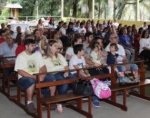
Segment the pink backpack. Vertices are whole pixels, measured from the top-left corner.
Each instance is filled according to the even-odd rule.
[[[93,79],[89,81],[91,82],[93,89],[94,93],[98,98],[102,99],[106,99],[110,97],[111,95],[111,90],[107,84],[102,81],[98,80],[100,79],[93,78]]]

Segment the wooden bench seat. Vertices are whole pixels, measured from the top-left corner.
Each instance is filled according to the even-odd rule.
[[[112,91],[118,91],[123,89],[127,89],[128,90],[129,89],[138,88],[138,87],[150,85],[150,81],[146,80],[145,81],[145,82],[134,83],[130,84],[121,85],[117,84],[110,87]]]
[[[118,83],[117,82],[117,78],[116,78],[114,69],[113,68],[115,67],[112,67],[112,73],[111,71],[113,78],[112,76],[111,83],[112,81],[111,85],[112,95],[110,100],[106,100],[106,102],[111,104],[122,109],[123,110],[127,111],[128,107],[127,109],[127,103],[126,105],[127,99],[128,96],[126,95],[127,91],[132,89],[137,88],[139,89],[139,92],[137,93],[132,93],[130,94],[138,97],[139,97],[143,99],[148,100],[150,101],[150,96],[147,96],[145,93],[145,91],[146,87],[150,85],[150,80],[146,79],[145,78],[145,72],[144,63],[143,61],[139,61],[137,62],[139,66],[139,72],[138,72],[140,76],[140,81],[139,83],[129,84],[121,85]],[[120,92],[118,91],[122,91],[122,97],[123,95],[122,102],[122,103],[117,102],[117,92]]]
[[[62,103],[61,102],[74,100],[79,98],[83,98],[83,96],[72,94],[74,93],[70,93],[66,95],[60,95],[48,97],[43,97],[41,101],[42,101],[42,104],[46,104],[44,105],[55,103],[60,103],[58,102]]]
[[[5,94],[8,98],[12,98],[15,97],[11,95],[11,90],[10,92],[11,87],[16,87],[17,75],[18,74],[14,71],[13,71],[9,74],[6,74],[5,71],[9,69],[12,69],[13,70],[15,64],[15,61],[9,61],[6,59],[13,59],[16,57],[12,56],[14,57],[5,57],[4,59],[4,56],[1,60],[0,68],[2,75],[2,81],[1,92]]]
[[[35,86],[36,90],[37,106],[37,110],[38,114],[37,117],[42,118],[42,107],[43,105],[46,106],[47,110],[47,117],[50,118],[50,113],[52,104],[66,103],[64,104],[68,106],[67,107],[72,109],[82,114],[88,118],[92,118],[92,103],[91,96],[86,97],[88,98],[87,105],[88,103],[88,111],[83,110],[82,107],[83,100],[81,99],[85,97],[84,96],[78,95],[76,95],[72,93],[68,93],[65,95],[59,95],[57,94],[56,96],[44,97],[41,94],[41,89],[46,87],[57,86],[65,84],[69,84],[77,82],[79,79],[79,77],[78,76],[75,80],[71,79],[69,79],[51,82],[42,82],[42,83],[38,80],[38,81]],[[145,77],[145,72],[143,62],[141,62],[138,64],[139,66],[140,81],[138,84],[126,85],[122,86],[117,83],[117,80],[114,65],[111,66],[111,73],[109,74],[101,74],[96,76],[92,76],[87,78],[82,78],[85,79],[89,79],[89,80],[96,77],[97,78],[101,80],[101,79],[110,78],[111,82],[111,86],[112,96],[107,100],[103,100],[106,102],[110,104],[120,108],[123,110],[127,111],[128,107],[127,106],[127,97],[126,92],[131,89],[135,88],[139,88],[139,93],[135,94],[131,94],[136,96],[150,101],[150,97],[145,95],[145,87],[149,85],[150,85],[150,80],[146,80]],[[118,103],[117,98],[117,92],[118,92],[121,91],[122,93],[122,102],[119,101]],[[75,101],[75,104],[70,104],[73,103],[68,101],[70,101]],[[38,75],[37,74],[37,79],[38,79]]]
[[[37,94],[37,107],[38,117],[41,118],[42,118],[42,105],[46,106],[47,108],[47,118],[50,118],[51,117],[50,113],[52,104],[57,104],[58,102],[58,104],[71,101],[76,101],[76,105],[71,104],[67,104],[67,107],[72,109],[85,116],[88,118],[92,118],[92,112],[91,114],[92,110],[91,111],[92,107],[92,103],[91,96],[86,96],[88,105],[88,111],[83,110],[82,107],[82,102],[83,104],[82,98],[86,97],[85,96],[79,95],[77,95],[71,92],[72,93],[68,93],[65,95],[58,95],[54,96],[44,97],[41,95],[41,89],[46,87],[57,86],[65,84],[69,84],[74,83],[78,81],[78,79],[75,80],[71,79],[65,79],[67,80],[62,80],[50,82],[44,82],[40,83],[39,80],[37,84],[36,82],[36,86],[35,86]]]

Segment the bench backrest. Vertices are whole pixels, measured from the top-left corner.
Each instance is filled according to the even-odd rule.
[[[46,87],[57,86],[65,84],[69,84],[73,83],[78,82],[79,78],[80,80],[79,73],[76,79],[73,79],[69,78],[62,80],[50,82],[40,82],[38,79],[38,83],[37,81],[35,88],[38,89],[44,88]],[[115,73],[115,66],[117,65],[111,65],[111,73],[107,74],[102,74],[94,76],[92,76],[85,78],[81,78],[84,79],[89,79],[89,80],[93,78],[103,79],[108,78],[112,79],[111,80],[111,86],[116,86],[117,82],[117,77]],[[145,81],[145,75],[144,62],[142,61],[137,61],[139,62],[135,62],[139,65],[139,67],[140,81],[143,82]],[[38,78],[38,73],[37,75],[37,80]],[[79,72],[80,68],[79,70],[76,71]],[[83,68],[86,69],[88,68]],[[59,72],[58,70],[57,72]]]

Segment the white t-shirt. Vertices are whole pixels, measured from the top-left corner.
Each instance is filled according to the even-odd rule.
[[[69,62],[69,68],[71,69],[75,69],[74,66],[78,66],[79,68],[83,68],[86,64],[85,60],[83,56],[80,58],[77,57],[77,55],[73,55],[75,56],[72,56],[71,60]],[[70,73],[76,73],[76,71],[72,72]]]
[[[56,29],[58,27],[54,24],[55,25],[51,24],[48,24],[48,28],[52,29]]]
[[[74,32],[78,32],[78,31],[80,27],[78,26],[74,26],[73,28]]]
[[[0,44],[0,55],[4,56],[2,57],[7,57],[16,56],[16,52],[17,44],[14,43],[12,48],[10,48],[6,42],[2,42],[4,43]]]
[[[42,60],[42,55],[38,52],[33,53],[32,55],[29,55],[24,51],[18,55],[16,59],[14,71],[15,69],[15,71],[22,70],[30,74],[40,73],[39,72],[40,69],[43,65],[44,67],[43,58]],[[19,79],[20,78],[23,76],[19,75]]]
[[[99,64],[101,65],[102,63],[101,64],[101,60],[98,56],[98,52],[97,54],[95,51],[92,51],[90,55],[91,58],[94,63]]]
[[[118,63],[123,63],[124,56],[126,56],[125,50],[122,45],[118,44],[117,43],[118,49],[118,51],[116,52],[118,55],[117,60],[116,58],[117,62]],[[108,53],[110,50],[110,42],[105,49]]]
[[[66,60],[63,56],[64,55],[59,54],[58,53],[57,58],[53,59],[49,57],[45,58],[47,57],[43,57],[44,65],[45,63],[48,72],[56,71],[60,71],[65,69],[63,68],[69,65],[68,64]]]
[[[93,32],[93,30],[92,26],[89,26],[88,29],[89,32]]]
[[[150,49],[150,38],[146,39],[145,38],[141,38],[139,43],[140,45],[139,53],[141,53],[142,52],[144,47],[146,47]]]
[[[66,51],[66,55],[65,56],[68,61],[67,56],[67,55],[72,56],[74,55],[74,52],[73,47],[68,47]]]
[[[113,25],[114,26],[115,26],[116,30],[118,28],[119,24],[118,22],[114,22]]]
[[[126,55],[125,50],[122,45],[118,44],[117,43],[118,49],[118,51],[116,52],[118,55],[125,56]],[[110,52],[110,43],[106,46],[105,51]]]
[[[60,31],[62,35],[66,35],[66,29],[62,27],[63,28],[60,28],[59,32]]]
[[[84,26],[83,28],[79,28],[78,31],[78,33],[82,33],[85,34],[86,32],[86,30]]]

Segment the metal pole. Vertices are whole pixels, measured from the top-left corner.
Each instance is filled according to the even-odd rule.
[[[61,0],[61,19],[65,18],[64,17],[64,0]]]

